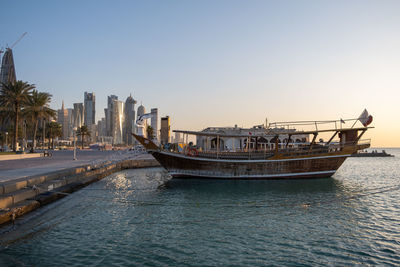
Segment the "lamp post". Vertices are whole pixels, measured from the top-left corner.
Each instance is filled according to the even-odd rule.
[[[77,127],[74,127],[73,129],[74,137],[73,135],[74,141],[74,147],[73,160],[77,160],[76,155],[76,137]]]

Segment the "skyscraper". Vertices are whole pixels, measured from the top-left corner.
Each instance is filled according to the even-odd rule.
[[[106,125],[105,118],[102,118],[102,119],[98,121],[98,135],[104,137],[102,136],[107,136],[106,131]]]
[[[147,136],[146,128],[147,126],[147,120],[144,120],[143,124],[142,126],[137,128],[137,134],[142,135],[145,137]],[[140,119],[138,118],[146,113],[146,112],[145,108],[142,104],[138,107],[137,112],[137,119]],[[135,123],[136,125],[136,122]]]
[[[108,107],[104,109],[105,115],[105,130],[106,136],[112,136],[112,129],[113,107],[113,102],[114,100],[118,100],[118,97],[114,95],[110,95],[112,96],[108,96],[107,106]]]
[[[133,99],[131,95],[126,99],[125,106],[125,125],[124,138],[123,140],[125,144],[129,145],[133,144],[133,138],[132,133],[135,132],[134,129],[136,117],[135,119],[135,104],[138,102]]]
[[[113,100],[112,107],[113,107],[112,118],[112,126],[111,124],[112,130],[113,144],[122,144],[123,142],[123,136],[125,124],[124,113],[124,102],[116,100]]]
[[[64,139],[68,138],[68,126],[69,128],[68,121],[68,110],[64,108],[64,101],[62,101],[62,107],[59,111],[58,109],[58,116],[57,121],[62,127],[62,139]]]
[[[7,84],[16,82],[16,78],[15,67],[14,63],[12,50],[11,48],[7,48],[2,59],[2,61],[0,73],[0,89],[3,83]]]
[[[95,124],[95,94],[93,93],[84,92],[84,125],[89,126],[89,127],[94,124]]]
[[[161,144],[166,144],[170,142],[170,120],[169,116],[167,116],[161,118],[161,125],[160,136],[160,140]]]
[[[83,125],[84,118],[84,114],[83,103],[74,103],[73,106],[73,116],[72,114],[73,120],[73,127],[79,128],[80,127]]]
[[[158,140],[159,133],[158,130],[158,109],[156,108],[152,108],[151,111],[151,116],[152,114],[151,121],[151,126],[153,129],[154,136],[154,140]]]
[[[67,127],[68,129],[66,138],[72,137],[73,135],[73,121],[74,123],[73,116],[73,110],[72,108],[68,108],[67,111],[68,116],[67,119],[67,123],[68,127]]]
[[[12,50],[9,48],[7,48],[6,51],[3,56],[2,61],[0,72],[0,90],[2,87],[2,83],[9,84],[7,83],[12,83],[16,82],[16,76],[14,63]],[[5,118],[7,119],[1,120],[0,129],[2,131],[6,131],[8,127],[9,128],[11,124],[11,120],[9,118]]]

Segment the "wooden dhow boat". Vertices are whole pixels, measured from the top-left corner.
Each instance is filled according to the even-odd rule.
[[[298,178],[312,178],[331,177],[349,156],[370,146],[370,139],[362,140],[360,139],[369,128],[368,124],[373,120],[370,115],[367,120],[353,119],[354,123],[352,127],[346,128],[342,126],[352,120],[291,122],[270,123],[268,127],[262,127],[246,129],[238,128],[211,128],[201,131],[187,131],[175,130],[174,132],[183,134],[185,142],[160,146],[151,140],[139,135],[133,134],[136,138],[173,177],[186,178],[250,179],[275,179]],[[295,127],[302,127],[306,125],[313,125],[314,129],[310,130],[296,130]],[[188,141],[190,135],[196,136],[196,145]],[[322,136],[328,136],[328,141],[316,140]],[[326,124],[334,124],[332,128],[322,129]],[[362,121],[361,127],[354,127],[358,121]],[[249,132],[243,134],[244,130]]]

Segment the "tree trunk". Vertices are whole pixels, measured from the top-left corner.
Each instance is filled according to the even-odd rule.
[[[15,103],[15,113],[14,128],[13,145],[13,150],[15,153],[17,149],[18,135],[18,130],[19,112],[19,103]]]
[[[45,148],[45,120],[43,117],[42,123],[43,127],[42,125],[42,146],[44,150]]]
[[[49,125],[49,131],[50,129],[49,134],[48,150],[49,149],[51,148],[51,143],[52,133],[52,129]]]
[[[84,148],[84,136],[82,133],[81,137],[81,141],[82,151]]]
[[[33,140],[33,146],[32,144],[33,152],[36,148],[36,144],[37,142],[36,138],[37,134],[38,121],[37,119],[34,125],[34,129]]]

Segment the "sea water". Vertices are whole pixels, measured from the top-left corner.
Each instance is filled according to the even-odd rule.
[[[162,168],[128,170],[113,174],[56,202],[42,208],[17,221],[16,225],[0,235],[0,266],[7,266],[169,266],[301,266],[400,265],[400,149],[387,149],[388,153],[395,154],[395,158],[348,158],[343,165],[332,178],[295,180],[248,181],[194,180],[171,180]]]

